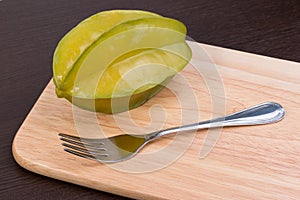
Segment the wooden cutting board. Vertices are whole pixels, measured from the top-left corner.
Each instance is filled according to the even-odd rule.
[[[144,105],[129,112],[115,115],[96,114],[73,107],[66,100],[56,98],[52,81],[48,84],[17,133],[13,143],[13,154],[17,162],[23,167],[33,172],[65,181],[108,192],[139,199],[298,199],[300,195],[300,64],[293,62],[236,51],[197,43],[189,42],[194,52],[192,63],[187,67],[170,83],[169,88],[162,91]],[[134,158],[128,161],[108,165],[74,156],[65,152],[57,135],[60,132],[89,137],[106,136],[124,133],[144,133],[163,128],[204,120],[227,113],[231,113],[267,101],[279,102],[286,110],[285,119],[275,124],[207,130],[166,137],[149,144]]]

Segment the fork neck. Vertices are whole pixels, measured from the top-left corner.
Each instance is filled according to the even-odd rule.
[[[155,132],[147,134],[145,137],[146,141],[151,141],[163,136],[166,135],[174,133],[184,132],[188,131],[192,131],[196,130],[200,128],[209,128],[210,126],[206,121],[205,122],[192,124],[178,127],[175,127],[167,129],[160,131]]]

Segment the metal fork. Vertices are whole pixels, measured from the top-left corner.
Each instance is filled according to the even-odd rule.
[[[181,126],[167,129],[143,135],[130,135],[124,134],[111,137],[98,139],[82,138],[62,133],[59,133],[59,137],[63,142],[64,149],[65,151],[78,156],[95,160],[106,163],[113,163],[123,161],[131,158],[148,143],[164,135],[181,132],[201,129],[234,126],[254,125],[271,123],[279,121],[284,117],[285,112],[283,108],[280,104],[272,102],[267,102],[226,116],[188,125]]]

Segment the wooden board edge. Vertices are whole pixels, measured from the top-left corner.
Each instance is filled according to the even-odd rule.
[[[147,194],[142,194],[137,191],[130,191],[123,188],[119,188],[108,184],[105,184],[100,187],[96,185],[90,185],[78,180],[70,179],[64,176],[63,177],[64,173],[60,172],[60,174],[54,173],[50,174],[45,173],[48,168],[43,165],[38,165],[20,154],[17,149],[16,146],[18,142],[18,134],[22,129],[23,126],[26,122],[26,120],[34,109],[39,99],[38,99],[32,108],[24,121],[15,135],[12,145],[12,153],[15,160],[18,164],[25,169],[30,171],[44,176],[79,185],[115,194],[133,198],[138,199],[144,198],[151,199],[158,199],[157,197],[151,196]],[[248,57],[249,56],[253,58],[253,59],[258,58],[259,60],[270,59],[280,63],[289,65],[290,64],[295,65],[295,64],[299,65],[300,64],[292,61],[283,60],[275,58],[244,52],[209,45],[205,44],[197,43],[209,52],[213,52],[216,56],[223,53],[226,55],[234,54],[234,56]],[[46,87],[47,89],[52,80],[51,78],[49,82]],[[45,90],[43,90],[42,95]]]
[[[113,185],[107,184],[102,183],[101,186],[94,184],[87,184],[83,181],[80,181],[80,179],[68,179],[65,175],[67,174],[62,172],[58,173],[57,172],[59,171],[55,171],[56,173],[49,173],[49,169],[44,165],[39,165],[27,159],[18,153],[18,151],[16,147],[18,140],[17,134],[13,141],[12,148],[12,153],[15,160],[19,166],[29,171],[46,177],[55,179],[77,185],[93,189],[100,191],[102,191],[113,194],[130,198],[136,199],[163,200],[167,200],[164,198],[160,198],[156,196],[152,196],[148,194],[137,192],[139,191],[132,191],[125,189],[121,187],[117,187]]]

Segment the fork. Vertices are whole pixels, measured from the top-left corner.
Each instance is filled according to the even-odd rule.
[[[86,138],[82,138],[62,133],[58,134],[65,151],[78,156],[106,163],[113,163],[123,161],[131,158],[148,143],[162,136],[169,134],[202,129],[211,128],[234,126],[255,125],[272,123],[282,120],[286,112],[280,104],[272,102],[267,102],[244,110],[228,115],[210,120],[204,121],[197,123],[181,126],[180,126],[158,131],[143,135],[132,135],[124,134],[111,137],[98,139]]]

